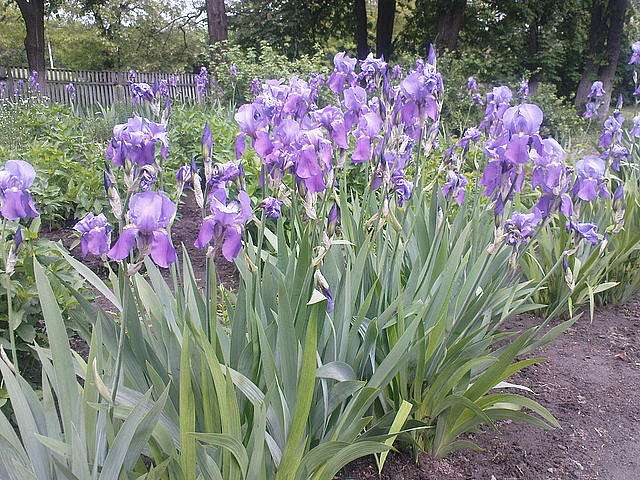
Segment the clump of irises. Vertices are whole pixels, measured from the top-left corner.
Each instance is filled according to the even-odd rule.
[[[423,159],[437,150],[444,84],[433,48],[426,60],[419,59],[406,73],[371,55],[361,62],[341,52],[334,57],[334,69],[326,79],[316,74],[307,80],[294,76],[287,80],[252,81],[253,100],[238,107],[235,116],[239,132],[234,140],[235,160],[222,162],[214,159],[214,132],[205,124],[201,140],[201,156],[176,171],[176,192],[169,196],[162,188],[163,164],[169,154],[166,123],[133,116],[126,124],[116,126],[106,154],[105,187],[118,227],[118,240],[111,246],[112,229],[104,215],[88,215],[75,226],[82,237],[82,251],[137,265],[148,255],[159,266],[168,267],[178,258],[171,240],[171,228],[184,188],[191,188],[203,219],[194,246],[206,249],[209,256],[222,256],[230,262],[240,255],[247,224],[253,220],[263,226],[294,211],[323,229],[320,237],[325,247],[340,230],[339,191],[349,172],[365,177],[369,190],[379,199],[379,210],[367,224],[379,226],[394,219],[394,211],[405,208],[417,187],[422,187]],[[622,116],[619,108],[605,121],[597,152],[569,164],[567,151],[554,139],[540,134],[545,115],[540,107],[528,101],[528,81],[524,78],[516,95],[507,86],[492,87],[483,99],[474,76],[466,84],[474,102],[485,110],[481,123],[467,129],[443,152],[438,173],[446,205],[463,205],[469,188],[469,152],[480,152],[486,160],[477,184],[495,216],[495,244],[508,244],[516,251],[525,246],[550,219],[559,217],[576,239],[595,244],[605,238],[594,224],[580,221],[581,205],[613,197],[614,208],[623,208],[624,186],[609,173],[618,172],[629,154],[622,142]],[[259,185],[263,199],[253,202],[247,191],[243,165],[248,147],[252,149],[260,160]],[[208,71],[203,66],[196,80],[199,95],[206,96],[210,83]],[[148,91],[165,92],[166,85],[148,89],[132,81],[131,88],[143,102]],[[597,81],[589,93],[595,108],[604,93]],[[515,205],[525,204],[515,199],[528,191],[529,211],[517,211]],[[640,118],[636,117],[631,134],[640,137]],[[118,175],[124,179],[124,189],[117,186]]]

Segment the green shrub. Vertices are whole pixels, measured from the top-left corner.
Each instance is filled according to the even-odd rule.
[[[312,56],[301,55],[294,60],[290,60],[268,44],[263,43],[259,49],[243,49],[234,44],[221,44],[213,48],[211,52],[212,58],[210,69],[219,86],[219,93],[228,101],[239,104],[251,98],[250,85],[254,77],[260,80],[275,79],[287,79],[294,75],[307,79],[311,74],[318,73],[326,75],[331,71],[332,65],[331,60],[319,52]],[[230,76],[229,70],[231,65],[236,65],[239,74],[235,79]]]

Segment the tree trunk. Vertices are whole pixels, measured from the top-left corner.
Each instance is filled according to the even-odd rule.
[[[441,0],[438,6],[439,14],[437,22],[437,31],[436,44],[439,50],[456,50],[459,36],[463,23],[467,0]]]
[[[609,7],[608,11],[609,23],[609,27],[607,35],[606,56],[606,63],[600,68],[599,75],[604,87],[605,93],[600,111],[600,116],[603,117],[607,115],[611,101],[613,84],[614,79],[618,64],[621,47],[621,43],[626,11],[628,7],[628,0],[609,0]]]
[[[385,61],[389,61],[392,51],[392,41],[396,4],[396,0],[378,0],[378,6],[376,28],[376,55],[379,57],[384,57]]]
[[[225,10],[224,0],[206,0],[206,6],[208,26],[209,45],[212,45],[216,43],[228,39],[228,22]]]
[[[540,51],[540,28],[541,19],[535,12],[533,16],[529,21],[529,25],[527,39],[528,60],[527,65],[530,70],[535,72],[528,80],[529,94],[534,95],[541,81],[541,71],[538,69],[539,65],[538,58]]]
[[[46,70],[45,55],[44,22],[44,0],[16,0],[22,16],[25,22],[26,32],[24,43],[27,55],[29,70],[38,72],[41,85],[45,82],[45,68]]]
[[[587,102],[587,96],[590,90],[591,85],[597,75],[597,68],[596,55],[604,48],[604,40],[606,32],[606,20],[604,17],[604,0],[593,0],[592,6],[588,40],[586,50],[584,54],[585,61],[582,75],[578,84],[575,101],[575,105],[579,112],[583,110],[584,106]]]
[[[354,0],[354,16],[356,24],[355,27],[355,32],[357,51],[357,58],[362,60],[369,54],[367,16],[365,0]]]

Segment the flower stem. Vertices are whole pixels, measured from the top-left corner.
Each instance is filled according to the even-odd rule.
[[[7,300],[7,319],[12,355],[12,360],[16,371],[19,371],[17,352],[14,329],[13,326],[13,309],[12,304],[11,283],[10,274],[7,267],[8,257],[8,253],[6,247],[5,230],[6,232],[6,220],[3,219],[1,227],[0,234],[3,244],[3,258],[5,270],[4,275],[5,288]]]

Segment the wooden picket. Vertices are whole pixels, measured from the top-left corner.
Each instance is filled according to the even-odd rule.
[[[84,108],[101,106],[108,107],[118,102],[128,102],[131,98],[128,82],[128,72],[116,71],[91,71],[81,70],[51,69],[46,71],[46,80],[42,94],[46,98],[53,102],[68,103],[72,101],[64,86],[72,82],[76,89],[75,104]],[[193,102],[197,100],[197,91],[195,85],[196,74],[173,74],[161,72],[137,72],[136,81],[152,85],[157,81],[164,80],[168,81],[173,77],[176,81],[175,86],[170,86],[171,95],[176,101],[187,102]],[[20,88],[20,82],[24,82],[23,90],[27,88],[30,71],[23,67],[0,67],[0,98],[14,96],[14,92]]]

